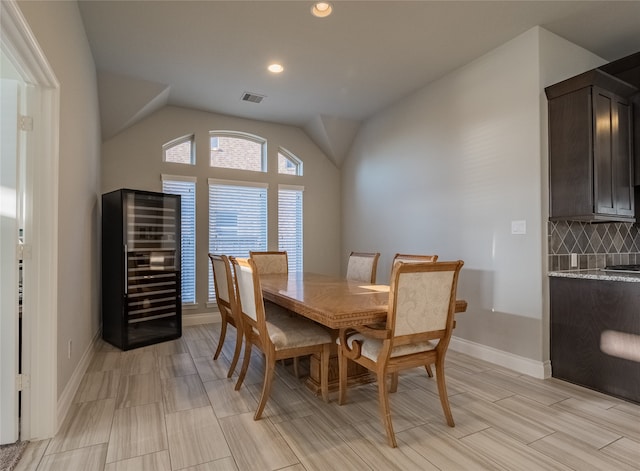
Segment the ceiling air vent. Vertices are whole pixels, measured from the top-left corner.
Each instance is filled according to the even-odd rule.
[[[261,101],[266,97],[264,96],[253,93],[248,92],[244,92],[241,98],[242,101],[245,101],[255,103],[261,103]]]

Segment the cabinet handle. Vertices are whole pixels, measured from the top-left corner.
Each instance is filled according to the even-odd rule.
[[[125,258],[124,265],[124,280],[125,284],[124,289],[124,294],[128,296],[128,248],[126,243],[124,246],[124,254]]]

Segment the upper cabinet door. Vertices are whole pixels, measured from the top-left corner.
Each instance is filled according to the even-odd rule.
[[[609,92],[594,87],[593,99],[594,115],[594,160],[596,172],[595,184],[596,206],[596,213],[606,215],[613,215],[633,217],[634,213],[633,173],[631,153],[631,108],[628,101]]]
[[[549,147],[550,219],[555,220],[606,221],[635,222],[633,174],[632,130],[632,107],[627,96],[638,92],[636,88],[595,69],[545,89],[549,102]]]
[[[634,183],[633,134],[632,104],[625,100],[618,99],[614,102],[615,108],[613,134],[614,179],[614,183],[616,190],[616,204],[617,214],[634,217],[635,213],[634,202]]]
[[[595,172],[594,185],[594,191],[596,206],[595,212],[599,214],[608,214],[613,215],[617,214],[614,177],[614,161],[619,161],[613,154],[613,130],[615,109],[613,104],[615,100],[611,95],[594,87],[592,96],[593,102],[593,118],[594,136],[593,155]]]

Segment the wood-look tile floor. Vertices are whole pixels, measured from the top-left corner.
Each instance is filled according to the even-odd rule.
[[[398,392],[391,395],[391,411],[399,448],[388,448],[379,416],[376,385],[372,384],[350,388],[346,406],[337,405],[337,393],[331,393],[329,405],[312,394],[299,379],[293,377],[290,367],[279,364],[270,400],[260,421],[252,420],[261,389],[264,361],[256,352],[241,391],[234,391],[236,376],[226,379],[233,344],[229,340],[217,362],[212,360],[219,332],[219,324],[185,327],[182,339],[123,353],[102,341],[85,375],[64,424],[54,439],[30,443],[17,470],[165,471],[280,470],[294,471],[359,470],[640,470],[640,406],[553,379],[537,380],[450,350],[447,359],[447,382],[456,428],[447,427],[440,405],[435,380],[427,377],[423,368],[401,373]]]

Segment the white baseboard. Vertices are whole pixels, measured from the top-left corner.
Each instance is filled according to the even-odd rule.
[[[70,408],[74,397],[85,374],[97,348],[97,344],[101,336],[101,331],[99,329],[82,356],[71,377],[59,398],[57,405],[57,428],[58,430],[63,423]]]
[[[182,326],[191,326],[196,325],[213,323],[217,323],[221,322],[220,312],[216,311],[211,312],[192,314],[183,314],[182,319]]]
[[[523,357],[491,347],[456,337],[452,337],[449,346],[451,350],[469,355],[474,357],[515,371],[519,373],[524,374],[541,379],[545,379],[551,377],[551,366],[550,361],[546,361],[542,362]]]

